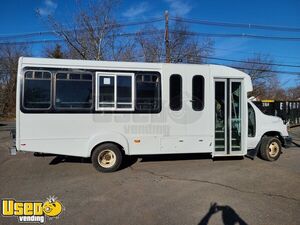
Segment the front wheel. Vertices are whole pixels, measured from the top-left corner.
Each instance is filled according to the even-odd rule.
[[[262,138],[260,149],[260,154],[263,159],[269,161],[275,161],[279,158],[281,153],[282,147],[281,143],[279,139],[275,137],[267,137],[267,136]]]
[[[108,143],[110,144],[104,144],[97,146],[95,150],[93,151],[91,159],[93,165],[96,169],[97,170],[101,172],[113,172],[119,169],[120,166],[122,162],[122,154],[119,147],[116,145],[112,144]]]

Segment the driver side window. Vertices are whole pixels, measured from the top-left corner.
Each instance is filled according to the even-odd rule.
[[[253,108],[249,102],[248,104],[248,137],[254,137],[256,132],[256,127],[255,112]]]

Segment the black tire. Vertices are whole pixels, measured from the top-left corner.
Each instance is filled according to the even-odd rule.
[[[117,145],[108,143],[106,144],[102,144],[96,147],[93,152],[91,158],[92,163],[95,169],[101,172],[107,173],[108,172],[113,172],[119,169],[120,166],[122,162],[122,153],[120,149]],[[108,165],[111,163],[106,163],[106,159],[105,159],[104,155],[109,156],[109,160],[113,159],[111,165]],[[102,158],[103,160],[100,159]]]
[[[275,137],[270,137],[266,136],[262,138],[261,142],[260,151],[260,155],[262,159],[269,161],[275,161],[279,158],[281,153],[282,153],[282,147],[281,143],[279,139]],[[272,151],[270,146],[272,146],[276,149],[275,153]]]

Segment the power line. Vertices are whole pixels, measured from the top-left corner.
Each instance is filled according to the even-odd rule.
[[[292,41],[300,41],[300,37],[277,36],[260,35],[241,33],[243,34],[225,33],[213,33],[197,32],[179,31],[174,30],[169,32],[185,35],[200,36],[221,38],[243,38],[264,39],[271,40]],[[14,39],[19,38],[25,38],[37,36],[48,35],[53,35],[58,34],[54,31],[41,31],[43,32],[38,32],[19,34],[12,35],[0,36],[0,40]],[[165,19],[161,17],[159,18],[151,19],[146,21],[138,22],[132,22],[108,25],[106,26],[110,27],[108,26],[115,28],[125,26],[131,26],[140,25],[158,22],[163,20]],[[82,29],[74,29],[77,31],[83,31],[88,30],[84,28],[80,28]],[[66,32],[71,32],[75,30],[73,30],[63,30]],[[158,30],[155,32],[163,32],[163,30]]]
[[[243,33],[241,34],[223,33],[209,33],[197,32],[179,31],[173,30],[169,32],[172,33],[184,35],[197,36],[213,37],[220,38],[220,37],[225,38],[245,38],[262,39],[271,40],[290,41],[300,41],[300,37],[291,37],[275,36],[259,35],[247,34]]]
[[[225,64],[214,63],[211,65],[219,65],[226,66],[237,69],[241,70],[258,71],[262,72],[277,73],[278,75],[282,74],[286,74],[300,76],[300,72],[287,71],[279,70],[262,69],[256,68],[249,68],[241,66],[237,66]],[[198,63],[199,65],[200,61],[198,60],[189,60],[189,62],[196,63]],[[201,58],[206,58],[204,57],[203,57]]]
[[[238,60],[234,59],[222,58],[218,57],[202,56],[202,58],[216,60],[226,61],[230,62],[234,62],[250,64],[269,65],[275,66],[286,67],[291,67],[300,68],[300,65],[285,64],[279,63],[268,63],[252,61]],[[0,47],[2,45],[16,45],[35,44],[40,44],[53,43],[66,42],[65,40],[61,40],[55,39],[57,40],[36,40],[32,41],[16,42],[10,42],[0,43]],[[125,33],[121,34],[118,35],[122,36],[130,36],[137,35],[137,33]],[[139,35],[149,35],[149,33],[145,32],[143,33],[139,33]]]
[[[267,39],[272,40],[289,41],[300,41],[300,37],[290,37],[270,36],[253,35],[249,34],[230,34],[210,33],[191,32],[181,31],[177,31],[171,30],[173,31],[169,31],[169,33],[176,34],[187,35],[196,36],[217,37],[239,38],[246,38]],[[36,44],[54,42],[61,42],[64,40],[51,39],[53,40],[50,39],[46,40],[39,40],[19,41],[12,41],[14,42],[8,41],[4,42],[0,42],[0,45],[15,45],[32,44]],[[123,37],[134,36],[138,34],[141,35],[151,35],[161,31],[161,33],[165,30],[156,30],[154,31],[139,32],[127,33],[120,33],[112,35],[108,35],[108,37]]]
[[[268,63],[252,61],[248,61],[232,59],[229,59],[216,57],[202,56],[202,58],[217,60],[233,62],[244,63],[255,64],[264,65],[268,65],[284,67],[296,67],[300,68],[300,65],[285,64],[277,63]]]
[[[216,50],[227,52],[234,52],[245,55],[254,55],[258,53],[253,51],[252,52],[248,51],[234,50],[233,50],[230,48],[225,48],[213,47],[209,47],[211,48],[209,49]],[[285,58],[300,60],[300,58],[299,57],[295,57],[280,55],[281,56],[272,54],[272,56],[276,57],[277,58],[282,58],[287,59]],[[269,55],[269,53],[263,53],[263,55]]]
[[[62,42],[66,42],[66,40],[60,39],[46,39],[42,40],[38,40],[20,41],[13,41],[0,42],[0,46],[3,45],[17,45],[34,44],[52,43]],[[122,33],[118,33],[110,35],[105,36],[107,37],[127,37],[141,35],[148,35],[155,34],[155,32],[153,31],[146,31],[144,32],[140,32]]]
[[[35,44],[41,44],[52,43],[65,42],[65,40],[53,39],[48,39],[44,40],[37,40],[25,41],[9,42],[0,42],[0,46],[3,45],[18,45]]]
[[[189,23],[193,23],[207,25],[219,26],[232,27],[248,28],[257,29],[273,30],[284,31],[300,32],[300,28],[293,27],[277,26],[266,25],[252,24],[237,23],[221,22],[212,21],[195,19],[190,19],[178,17],[170,17],[170,20]],[[133,26],[149,24],[163,21],[165,17],[155,17],[157,18],[153,18],[143,21],[121,22],[120,21],[113,24],[109,24],[106,26],[116,28],[129,26]],[[53,35],[57,33],[54,31],[42,31],[40,32],[32,32],[30,33],[16,34],[0,35],[0,40],[7,39],[23,38],[35,36],[49,35]],[[285,39],[295,39],[292,37],[282,37]],[[244,36],[255,36],[257,35],[253,35],[241,34]],[[222,36],[225,34],[214,34],[217,36]],[[85,28],[80,28],[77,30],[81,30]],[[211,35],[215,35],[213,34],[208,34]],[[230,34],[228,35],[232,35],[234,34]],[[300,38],[295,38],[298,39]]]
[[[229,65],[231,67],[242,70],[248,70],[253,71],[268,72],[273,73],[284,74],[295,75],[300,76],[300,72],[285,71],[277,70],[271,70],[257,69],[251,68],[241,67],[237,66]]]
[[[204,20],[196,19],[192,19],[177,17],[170,17],[170,20],[181,22],[196,24],[200,24],[210,26],[230,27],[241,28],[255,29],[270,30],[277,31],[296,32],[300,32],[300,28],[296,27],[279,26],[269,25],[254,24],[238,23],[225,22],[213,21]]]
[[[122,27],[133,26],[144,25],[159,22],[164,20],[164,18],[162,17],[157,17],[159,18],[154,18],[143,21],[136,21],[119,23],[117,22],[113,24],[108,24],[105,26],[112,28],[118,28]],[[21,38],[25,38],[37,36],[50,35],[55,35],[57,34],[56,31],[43,31],[39,32],[35,32],[19,34],[4,35],[0,35],[0,40],[14,39]],[[88,30],[85,28],[79,28],[77,29],[68,29],[63,31],[67,32],[71,32],[75,30],[77,31]],[[95,29],[97,28],[96,26]]]

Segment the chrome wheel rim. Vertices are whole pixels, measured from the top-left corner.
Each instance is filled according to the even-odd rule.
[[[279,149],[279,144],[277,142],[273,141],[274,142],[271,142],[268,149],[269,149],[269,155],[272,157],[274,157],[278,155],[279,151],[280,147]]]
[[[106,150],[101,151],[99,155],[98,156],[98,162],[101,167],[105,168],[109,168],[113,166],[114,166],[114,165],[116,161],[116,155],[113,151],[109,149],[104,149]]]

